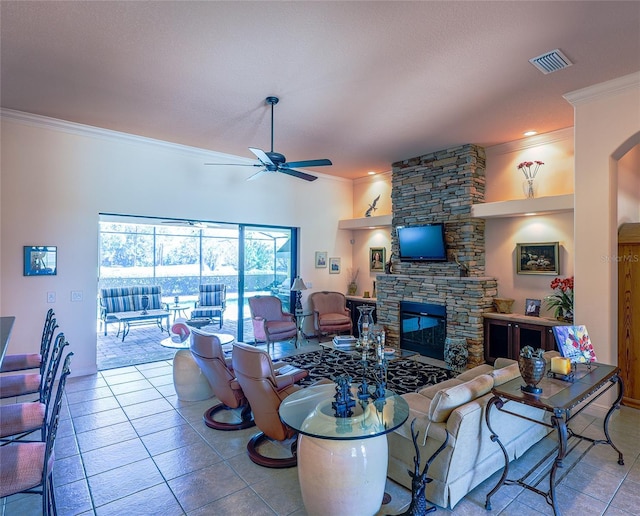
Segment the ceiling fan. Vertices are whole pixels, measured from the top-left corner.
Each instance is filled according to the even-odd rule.
[[[322,159],[287,162],[284,155],[273,151],[274,127],[274,105],[279,102],[279,98],[274,96],[270,96],[265,99],[267,104],[271,105],[271,151],[267,152],[260,149],[249,147],[249,150],[258,158],[259,162],[253,165],[239,165],[242,166],[251,166],[260,167],[263,169],[251,176],[246,180],[252,180],[265,173],[270,172],[279,172],[299,178],[308,181],[315,181],[318,177],[294,169],[294,167],[312,167],[333,165],[329,159]],[[207,163],[204,165],[223,165],[215,163]]]

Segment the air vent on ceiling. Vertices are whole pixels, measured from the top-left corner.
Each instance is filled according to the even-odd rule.
[[[558,49],[554,50],[529,60],[532,64],[544,74],[548,74],[568,67],[574,64]]]

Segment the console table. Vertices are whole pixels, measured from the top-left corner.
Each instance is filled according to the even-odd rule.
[[[557,505],[555,490],[556,486],[572,469],[578,461],[596,445],[604,444],[612,447],[618,454],[618,464],[623,465],[623,454],[611,440],[608,429],[609,420],[614,410],[619,408],[623,393],[623,385],[619,375],[620,370],[615,366],[597,363],[590,364],[577,364],[572,382],[548,377],[543,379],[537,386],[542,388],[541,395],[531,395],[520,390],[523,383],[520,377],[492,389],[493,397],[489,400],[485,415],[487,425],[491,433],[491,440],[499,445],[504,455],[505,463],[502,475],[495,487],[487,494],[485,508],[491,511],[491,497],[504,485],[518,485],[545,497],[547,503],[551,505],[555,516],[562,514]],[[551,414],[551,423],[533,421],[556,430],[559,445],[553,449],[528,472],[519,479],[507,479],[509,468],[508,454],[497,433],[491,426],[491,414],[493,410],[499,410],[515,417],[523,417],[509,410],[509,403],[520,403],[544,410]],[[618,386],[618,395],[605,416],[603,426],[604,439],[598,439],[578,434],[569,427],[572,419],[614,386]],[[528,483],[534,472],[539,473],[538,469],[554,455],[556,456],[547,472],[549,476],[549,490],[545,492]],[[577,446],[583,440],[591,443],[568,468],[563,468],[563,461]],[[558,468],[562,468],[563,473],[560,478],[556,478]],[[569,448],[569,440],[579,440]]]
[[[387,434],[403,424],[409,414],[408,403],[400,396],[387,389],[384,399],[362,401],[357,398],[357,385],[351,388],[356,404],[351,417],[341,418],[335,417],[332,405],[337,384],[331,383],[308,387],[285,397],[279,408],[280,417],[287,425],[299,432],[298,443],[298,474],[305,507],[309,515],[373,515],[381,508],[386,482],[388,455]]]

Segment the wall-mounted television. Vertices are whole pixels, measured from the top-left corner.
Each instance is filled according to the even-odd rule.
[[[399,255],[401,261],[447,261],[445,241],[445,231],[443,222],[416,226],[397,227],[397,232],[399,247]]]

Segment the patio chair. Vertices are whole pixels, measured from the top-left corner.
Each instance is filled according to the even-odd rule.
[[[194,308],[191,313],[191,319],[204,318],[209,318],[213,320],[218,320],[219,324],[219,328],[222,328],[223,322],[223,314],[226,307],[226,285],[222,284],[201,284],[199,287],[199,298]]]

